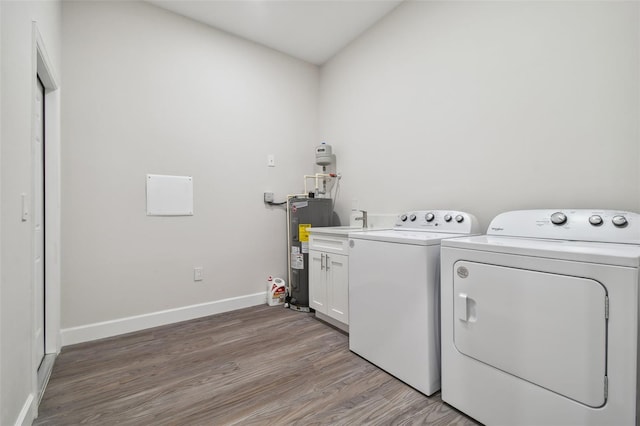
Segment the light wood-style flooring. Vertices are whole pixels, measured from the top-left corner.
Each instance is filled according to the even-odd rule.
[[[428,398],[348,350],[347,335],[315,319],[312,315],[264,305],[101,340],[65,347],[57,359],[34,425],[371,425],[474,425],[478,424],[441,401],[439,393]]]

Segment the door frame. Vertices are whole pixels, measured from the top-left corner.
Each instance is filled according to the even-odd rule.
[[[60,171],[60,93],[58,81],[55,75],[53,65],[48,56],[43,39],[39,31],[37,22],[32,22],[32,69],[31,82],[32,86],[31,99],[32,106],[31,169],[32,180],[31,191],[35,195],[35,140],[37,126],[36,119],[36,106],[37,76],[42,82],[45,89],[44,97],[45,117],[44,139],[45,143],[44,158],[45,169],[44,174],[45,184],[44,189],[45,263],[45,331],[45,360],[42,367],[47,369],[44,380],[38,377],[37,367],[32,373],[33,393],[34,397],[32,411],[37,414],[37,408],[47,383],[55,357],[60,351],[61,346],[60,329],[60,220],[60,200],[61,196]],[[32,303],[32,317],[34,322],[31,327],[33,338],[31,355],[32,365],[36,365],[35,334],[35,309],[42,309],[34,297]],[[32,294],[35,294],[35,275],[32,270]],[[32,228],[32,258],[35,254],[34,233]],[[34,211],[35,196],[31,196],[30,211]]]

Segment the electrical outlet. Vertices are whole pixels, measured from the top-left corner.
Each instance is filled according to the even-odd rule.
[[[202,281],[203,279],[203,267],[194,267],[194,281]]]
[[[267,203],[272,203],[274,200],[274,193],[272,192],[264,192],[264,202]]]

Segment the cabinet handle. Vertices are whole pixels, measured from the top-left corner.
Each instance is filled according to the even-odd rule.
[[[330,268],[329,264],[330,266],[329,256],[327,255],[326,254],[325,263],[326,261],[325,266],[326,270],[329,270]]]
[[[324,263],[325,259],[323,258],[325,258],[325,254],[323,252],[321,255],[321,270],[325,268]]]

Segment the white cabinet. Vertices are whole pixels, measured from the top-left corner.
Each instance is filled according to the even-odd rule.
[[[348,324],[348,256],[322,252],[315,250],[310,250],[309,255],[310,259],[310,271],[309,284],[310,306],[317,311],[327,315],[343,323]]]
[[[348,248],[346,235],[315,234],[312,230],[309,242],[309,295],[310,307],[316,310],[316,316],[343,329],[348,325]]]
[[[326,253],[316,250],[309,250],[309,303],[310,307],[321,313],[327,314],[327,298],[327,282],[326,271],[324,265]]]
[[[348,324],[348,298],[349,294],[348,283],[348,256],[344,255],[328,254],[326,256],[327,281],[328,309],[327,315],[345,324]]]

